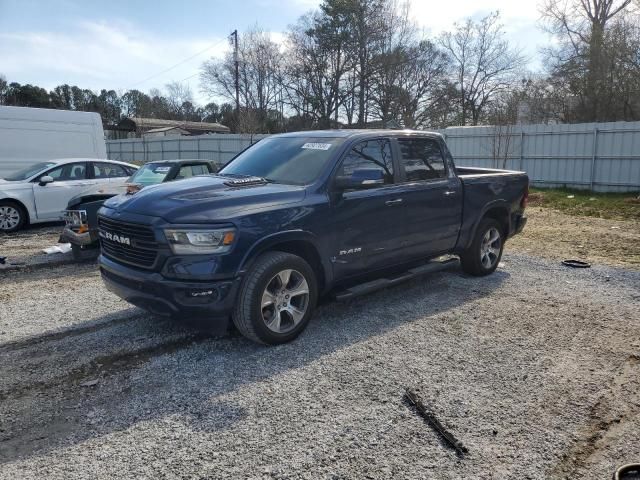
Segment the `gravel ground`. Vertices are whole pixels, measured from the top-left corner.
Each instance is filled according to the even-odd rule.
[[[640,459],[640,272],[597,266],[588,270],[573,270],[540,258],[506,252],[504,266],[489,278],[470,278],[457,271],[441,273],[346,303],[330,303],[320,307],[307,331],[293,344],[269,348],[253,344],[236,335],[215,339],[132,308],[104,290],[94,265],[68,266],[49,271],[10,273],[0,276],[0,478],[10,479],[142,478],[609,478],[617,465]],[[405,386],[417,387],[438,417],[471,451],[461,459],[401,400]]]
[[[51,246],[56,245],[64,226],[62,223],[49,223],[42,225],[36,225],[14,233],[0,233],[0,256],[6,256],[10,260],[17,258],[23,258],[29,256],[42,254],[42,249]]]

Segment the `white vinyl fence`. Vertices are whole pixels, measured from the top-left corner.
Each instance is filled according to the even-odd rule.
[[[612,192],[619,191],[640,191],[640,122],[605,123],[553,125],[519,125],[503,127],[454,127],[439,131],[445,136],[457,165],[515,169],[527,172],[533,184],[538,186],[578,188]],[[110,159],[142,163],[154,160],[181,158],[209,159],[222,166],[236,154],[267,135],[212,134],[194,137],[112,140],[107,142],[107,152]]]
[[[236,154],[267,135],[225,134],[212,134],[191,137],[187,136],[140,139],[107,140],[107,154],[109,159],[128,162],[143,163],[159,160],[178,159],[205,159],[212,160],[216,165],[220,166],[226,163]]]
[[[607,192],[640,190],[640,122],[613,122],[605,123],[547,125],[519,125],[503,127],[452,127],[441,131],[458,165],[514,169],[526,171],[532,182],[539,186],[580,188]]]

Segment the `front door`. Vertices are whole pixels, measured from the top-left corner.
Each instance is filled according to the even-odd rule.
[[[82,192],[91,186],[92,180],[87,179],[87,162],[77,162],[56,167],[42,175],[53,177],[54,181],[45,185],[40,185],[37,180],[33,184],[33,188],[36,210],[38,219],[43,220],[59,220],[63,210],[65,210],[70,199],[76,195]]]
[[[332,230],[335,234],[334,251],[331,256],[334,267],[334,279],[339,280],[392,264],[397,263],[403,243],[404,228],[401,187],[395,182],[396,176],[390,141],[386,139],[374,139],[360,142],[353,146],[343,159],[336,176],[350,176],[355,169],[381,169],[385,183],[371,188],[346,191],[336,195],[332,200],[332,212],[331,216]]]
[[[462,205],[463,198],[461,182],[450,170],[437,139],[421,137],[399,137],[397,141],[399,153],[400,172],[404,186],[404,206],[406,218],[407,238],[406,252],[413,258],[435,255],[451,251],[456,245],[461,223]]]

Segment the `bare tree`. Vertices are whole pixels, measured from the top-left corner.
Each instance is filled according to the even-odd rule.
[[[460,123],[465,126],[469,121],[474,125],[478,124],[486,107],[495,96],[509,89],[518,73],[527,62],[520,50],[512,48],[504,36],[498,13],[493,13],[477,22],[470,19],[455,25],[455,31],[443,34],[440,39],[440,44],[453,62],[453,76],[458,92],[458,101],[461,113]]]
[[[240,104],[247,111],[252,111],[251,118],[256,118],[264,131],[268,131],[267,120],[270,110],[277,110],[281,86],[279,81],[282,59],[278,45],[272,41],[267,33],[257,27],[239,37],[238,57],[239,61],[239,82]],[[209,60],[203,64],[201,76],[201,86],[203,91],[213,97],[222,97],[228,100],[235,101],[235,65],[233,53],[229,52],[223,60]]]
[[[510,160],[514,158],[516,148],[520,145],[521,138],[515,133],[518,120],[518,110],[521,104],[521,95],[519,91],[513,90],[500,95],[490,107],[487,117],[488,124],[492,125],[493,135],[488,138],[490,151],[492,155],[495,168],[506,169]]]
[[[632,0],[546,0],[541,11],[544,20],[543,26],[557,38],[557,45],[547,50],[552,76],[569,87],[564,94],[575,96],[579,105],[566,120],[587,121],[602,121],[628,119],[633,99],[626,100],[626,106],[621,106],[617,101],[621,93],[627,92],[637,95],[638,91],[628,83],[633,80],[628,74],[630,70],[636,72],[638,68],[638,18],[632,13]]]
[[[188,84],[175,81],[165,85],[167,93],[166,99],[171,113],[181,120],[186,120],[189,113],[188,109],[193,106],[194,101],[192,91]]]
[[[287,45],[288,61],[282,78],[287,104],[299,115],[311,117],[315,124],[323,128],[329,127],[338,120],[339,110],[345,98],[344,81],[346,73],[352,68],[346,50],[349,41],[343,26],[338,22],[334,22],[318,13],[314,13],[301,18],[289,33]]]

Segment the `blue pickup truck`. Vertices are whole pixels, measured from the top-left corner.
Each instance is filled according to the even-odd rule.
[[[108,289],[129,302],[158,315],[206,318],[216,325],[228,326],[230,319],[242,334],[258,343],[275,344],[291,341],[304,330],[320,297],[347,299],[460,263],[465,272],[478,276],[490,274],[498,267],[506,239],[524,229],[529,180],[524,172],[456,167],[442,135],[420,131],[340,130],[289,133],[267,137],[239,154],[218,173],[149,187],[132,195],[121,195],[107,200],[98,215],[102,253],[99,260],[102,277]]]

